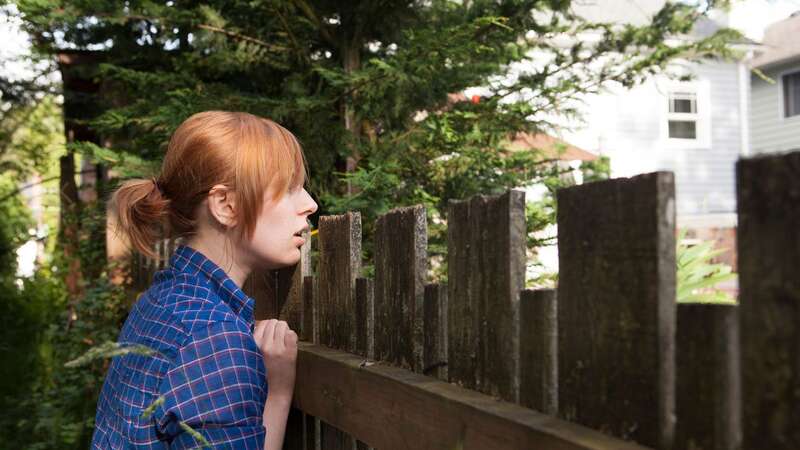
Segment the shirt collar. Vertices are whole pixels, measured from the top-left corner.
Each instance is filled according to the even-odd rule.
[[[255,300],[244,293],[240,287],[217,265],[200,252],[186,245],[178,245],[170,259],[169,264],[172,269],[178,272],[194,275],[201,275],[213,284],[217,293],[224,302],[228,304],[232,311],[245,321],[249,325],[253,325],[253,313]]]

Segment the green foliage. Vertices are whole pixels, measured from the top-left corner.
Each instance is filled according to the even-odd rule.
[[[0,340],[3,344],[0,348],[0,356],[4,362],[0,370],[0,407],[5,412],[0,417],[0,435],[6,448],[28,448],[32,441],[30,437],[20,432],[19,421],[31,416],[30,398],[32,390],[49,380],[53,370],[52,359],[53,347],[48,339],[48,326],[56,320],[65,303],[65,293],[58,282],[43,270],[30,279],[23,279],[21,288],[8,278],[4,278],[0,303]]]
[[[16,252],[17,248],[30,238],[29,230],[33,224],[30,214],[21,198],[13,195],[0,202],[0,239],[0,276],[7,280],[13,278],[17,269]],[[7,192],[15,189],[15,180],[5,174],[0,176],[0,192]]]
[[[29,188],[40,183],[46,187],[42,201],[42,221],[51,225],[56,217],[49,208],[54,197],[47,192],[51,185],[54,157],[63,141],[63,122],[55,96],[37,97],[30,93],[14,92],[8,97],[8,92],[18,87],[2,84],[3,106],[0,113],[0,247],[0,359],[4,362],[0,368],[0,408],[4,412],[0,417],[0,440],[5,448],[29,448],[30,440],[27,436],[18,432],[18,420],[30,415],[28,401],[32,390],[50,377],[52,347],[47,338],[47,326],[55,320],[66,299],[58,281],[47,269],[40,269],[32,278],[18,278],[17,250],[27,242],[38,244],[41,237],[34,233],[36,224],[24,200],[34,192]],[[36,173],[45,179],[41,182],[33,177]]]
[[[96,360],[129,354],[150,355],[158,353],[157,351],[147,346],[138,344],[124,344],[112,341],[108,341],[90,348],[86,353],[75,359],[67,362],[63,365],[68,368],[77,368],[85,366]]]
[[[59,153],[63,148],[63,120],[60,114],[60,108],[54,96],[47,96],[32,104],[12,108],[0,116],[0,173],[21,180],[34,173],[47,173],[52,161],[52,155]],[[2,189],[0,196],[6,191]]]
[[[103,112],[86,123],[111,143],[111,149],[101,151],[86,144],[74,144],[118,170],[123,177],[149,173],[153,166],[144,162],[161,160],[169,134],[191,113],[209,109],[244,110],[276,119],[298,135],[310,160],[310,190],[320,198],[322,215],[352,209],[361,211],[367,239],[375,216],[393,207],[421,203],[437,209],[432,213],[442,217],[448,200],[542,182],[552,177],[548,164],[532,164],[530,158],[505,154],[505,143],[514,132],[549,132],[557,127],[555,119],[577,117],[580,98],[611,83],[633,86],[654,73],[670,73],[670,61],[732,55],[725,43],[737,35],[727,30],[698,41],[682,40],[668,45],[665,38],[687,33],[704,12],[686,4],[667,3],[650,24],[641,26],[589,23],[574,15],[569,1],[460,2],[446,1],[334,2],[330,1],[218,2],[165,4],[39,0],[19,2],[28,31],[39,37],[36,49],[45,53],[59,50],[53,31],[64,31],[64,41],[80,49],[103,47],[97,76],[104,81],[104,93],[96,99]],[[486,86],[488,93],[477,103],[455,101],[449,95],[473,86]],[[504,79],[512,64],[528,63],[517,77]],[[562,39],[592,33],[596,41]],[[345,171],[348,157],[356,162],[354,170]],[[435,246],[442,244],[434,231],[431,241]]]
[[[583,182],[586,183],[596,181],[606,180],[610,178],[611,169],[610,168],[610,159],[606,156],[602,156],[595,161],[583,161],[580,166],[580,169],[583,175]]]
[[[695,244],[687,243],[685,229],[679,233],[676,256],[677,264],[677,301],[685,303],[735,303],[735,299],[730,294],[715,287],[721,283],[736,278],[730,266],[726,264],[713,262],[713,258],[725,252],[727,249],[714,249],[714,241],[706,241]]]
[[[122,150],[112,150],[87,141],[79,141],[67,144],[67,149],[79,154],[88,159],[94,164],[102,164],[115,169],[117,176],[122,177],[151,176],[155,176],[160,167],[156,162],[145,160],[135,154],[131,154]]]
[[[57,312],[43,330],[43,338],[51,352],[45,362],[48,369],[46,376],[39,380],[21,406],[26,413],[19,415],[16,432],[25,438],[25,448],[41,450],[50,449],[83,449],[88,447],[92,432],[96,403],[107,368],[108,360],[86,357],[86,352],[96,344],[115,340],[126,315],[128,306],[127,295],[124,288],[111,284],[104,275],[94,281],[94,285],[87,288],[85,296],[76,300],[74,317],[69,317],[66,294],[63,284],[58,284],[62,300],[53,306]],[[83,366],[78,370],[65,366],[71,360],[75,366],[78,362]]]
[[[59,323],[62,311],[66,303],[66,293],[58,280],[41,270],[32,279],[22,279],[22,289],[13,284],[2,286],[3,292],[0,308],[0,339],[3,343],[0,354],[4,363],[0,372],[0,406],[4,412],[0,419],[0,435],[6,448],[35,448],[39,438],[51,440],[55,438],[49,433],[62,431],[50,426],[56,418],[51,415],[61,413],[54,409],[51,402],[37,403],[34,399],[42,398],[36,392],[46,386],[52,386],[60,370],[54,362],[54,356],[58,349],[52,339],[54,323]],[[63,448],[60,443],[48,448]],[[35,427],[38,436],[31,434]],[[54,393],[54,398],[64,392]],[[69,425],[63,431],[69,433]]]

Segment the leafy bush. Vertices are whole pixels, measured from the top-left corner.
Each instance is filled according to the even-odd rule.
[[[677,264],[677,301],[687,303],[735,303],[735,298],[730,294],[715,287],[721,283],[733,279],[737,276],[727,264],[713,262],[713,258],[725,252],[726,248],[714,249],[714,241],[706,241],[696,244],[689,244],[686,239],[686,230],[681,230],[678,237],[676,258]]]
[[[16,433],[24,437],[25,446],[13,447],[35,450],[50,450],[83,449],[88,448],[92,433],[97,400],[108,365],[108,361],[92,361],[79,370],[67,367],[65,363],[75,359],[97,344],[116,340],[119,330],[127,312],[127,295],[123,287],[112,284],[103,273],[86,291],[85,295],[76,303],[75,316],[70,319],[66,304],[66,295],[63,285],[53,279],[48,281],[62,291],[57,295],[53,293],[46,294],[51,298],[61,298],[60,304],[54,305],[54,310],[59,311],[43,332],[42,347],[47,349],[48,356],[42,360],[47,370],[35,384],[33,391],[23,403]]]

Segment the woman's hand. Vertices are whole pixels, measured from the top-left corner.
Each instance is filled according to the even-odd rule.
[[[290,400],[294,389],[298,348],[298,335],[288,327],[287,322],[274,319],[257,321],[253,334],[256,342],[263,355],[267,373],[269,396],[276,394]]]

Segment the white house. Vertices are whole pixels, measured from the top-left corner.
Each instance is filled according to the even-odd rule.
[[[676,184],[676,210],[679,228],[690,229],[690,236],[702,239],[713,239],[730,251],[720,259],[736,267],[735,242],[736,213],[735,164],[738,158],[751,152],[751,141],[749,121],[750,97],[750,71],[747,59],[757,47],[752,41],[745,40],[737,45],[742,51],[741,59],[731,61],[715,60],[698,63],[679,63],[683,71],[693,74],[693,81],[678,82],[659,75],[630,90],[611,86],[604,93],[583,98],[585,123],[562,132],[558,137],[578,147],[610,158],[612,177],[625,177],[661,170],[674,171]],[[646,25],[664,4],[664,0],[583,0],[572,4],[576,13],[593,22],[627,23],[637,25]],[[726,14],[717,13],[698,23],[690,36],[676,36],[676,39],[694,39],[709,36],[722,27],[728,26]],[[540,257],[550,270],[557,270],[556,248],[546,248],[540,250]]]
[[[752,73],[751,89],[752,105],[750,118],[751,122],[752,145],[754,153],[780,152],[792,150],[800,150],[800,10],[786,19],[770,25],[766,30],[762,42],[763,46],[752,61],[752,67],[762,73]],[[765,80],[762,75],[770,79]]]
[[[607,93],[586,99],[586,126],[563,134],[564,139],[582,148],[610,157],[612,176],[623,177],[660,170],[675,172],[678,225],[690,228],[735,227],[735,163],[739,156],[750,153],[750,137],[748,120],[750,72],[745,57],[736,61],[719,60],[682,65],[683,69],[695,77],[691,82],[680,82],[657,76],[630,90],[611,87]],[[658,0],[598,0],[581,2],[575,6],[576,12],[590,20],[644,24],[664,3]],[[698,23],[689,39],[707,36],[727,24],[725,15],[720,14]],[[746,56],[755,46],[744,41],[740,46]]]

